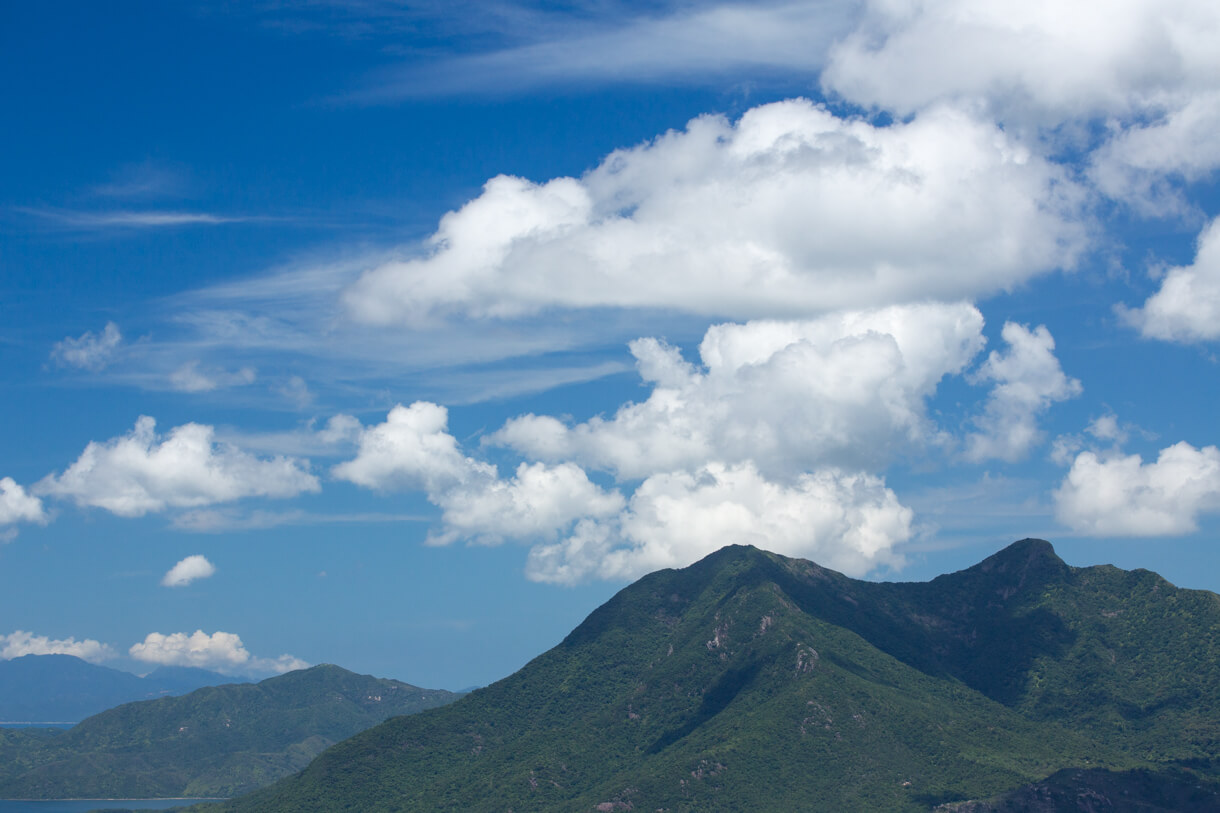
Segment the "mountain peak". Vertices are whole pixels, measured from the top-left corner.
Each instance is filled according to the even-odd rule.
[[[969,569],[974,572],[1008,574],[1022,576],[1035,573],[1058,574],[1067,572],[1070,568],[1057,555],[1051,543],[1043,539],[1027,538],[1012,543]]]

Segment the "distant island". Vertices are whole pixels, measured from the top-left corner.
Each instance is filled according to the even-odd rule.
[[[201,688],[182,696],[128,703],[90,717],[69,730],[0,728],[0,799],[106,799],[226,797],[255,789],[301,769],[327,747],[384,720],[449,703],[460,695],[448,691],[423,689],[397,681],[358,675],[333,665],[322,665],[268,679],[256,684],[233,684]]]
[[[143,677],[123,671],[90,663],[71,655],[52,654],[48,655],[27,655],[0,662],[0,725],[17,723],[72,724],[123,703],[183,694],[202,687],[249,681],[198,668],[161,666]]]

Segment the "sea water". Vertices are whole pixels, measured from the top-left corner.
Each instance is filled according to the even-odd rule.
[[[189,798],[185,799],[106,800],[39,800],[35,801],[13,800],[0,800],[0,813],[86,813],[98,810],[164,810],[206,801],[223,801],[219,799]]]

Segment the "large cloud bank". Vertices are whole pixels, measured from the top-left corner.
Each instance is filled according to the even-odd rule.
[[[703,465],[693,472],[679,471],[650,475],[628,499],[591,482],[583,469],[573,463],[522,463],[511,478],[500,477],[495,467],[464,455],[447,429],[445,408],[419,401],[409,407],[395,406],[384,423],[366,429],[357,457],[334,468],[335,476],[374,488],[423,487],[431,501],[442,508],[441,526],[429,537],[435,545],[465,539],[489,545],[512,539],[533,544],[527,575],[538,580],[570,583],[593,577],[623,579],[636,577],[658,567],[684,565],[728,543],[751,543],[794,555],[816,555],[855,575],[900,561],[891,549],[910,536],[911,515],[880,478],[828,469],[798,476],[791,485],[766,479],[751,463]]]
[[[751,543],[794,556],[810,556],[855,576],[902,564],[900,546],[914,535],[913,513],[875,472],[904,455],[921,456],[934,449],[952,457],[964,446],[973,457],[1014,459],[1029,452],[1038,435],[1036,418],[1052,401],[1075,394],[1080,385],[1061,373],[1048,330],[1009,324],[1004,331],[1007,350],[989,355],[976,378],[993,389],[968,438],[940,425],[927,415],[926,403],[946,376],[962,376],[984,347],[982,316],[974,306],[961,303],[912,305],[841,313],[804,321],[769,320],[712,326],[700,346],[700,365],[686,361],[678,350],[654,338],[632,343],[641,380],[652,388],[646,400],[623,404],[613,415],[572,424],[547,415],[519,415],[485,438],[484,446],[510,449],[525,458],[510,477],[464,450],[448,429],[448,410],[428,401],[392,408],[384,422],[360,429],[357,456],[332,468],[333,476],[376,490],[421,489],[443,514],[429,538],[435,545],[464,540],[491,545],[514,539],[531,545],[527,574],[538,581],[573,582],[591,578],[628,579],[660,567],[685,565],[728,543]],[[615,485],[600,485],[587,471],[603,471]],[[1016,443],[1006,434],[1014,423],[1024,431]]]
[[[765,475],[791,477],[805,470],[811,462],[854,469],[885,466],[898,453],[937,440],[939,430],[926,419],[924,404],[944,376],[959,374],[983,346],[982,315],[970,304],[896,307],[864,312],[847,312],[808,321],[765,321],[711,326],[700,345],[700,367],[684,361],[677,350],[651,338],[631,344],[642,379],[653,387],[645,402],[625,404],[609,419],[599,417],[571,427],[551,416],[527,415],[511,420],[488,441],[508,446],[528,456],[548,460],[569,459],[631,479],[678,469],[693,470],[711,459],[732,464],[750,461]]]
[[[1009,139],[1001,129],[953,109],[932,110],[910,122],[884,127],[837,116],[803,99],[755,107],[734,124],[720,117],[705,117],[638,147],[616,151],[583,178],[560,178],[541,184],[503,175],[489,181],[482,195],[442,219],[426,256],[369,270],[344,296],[354,317],[371,322],[421,324],[440,316],[509,317],[532,314],[549,307],[657,307],[725,317],[791,316],[931,298],[951,300],[997,292],[1055,268],[1070,267],[1088,240],[1079,218],[1084,193],[1057,167]]]
[[[792,32],[818,24],[809,4],[722,5],[639,20],[612,36],[536,45],[460,62],[463,67],[536,65],[532,81],[628,65],[627,75],[659,75],[695,64],[735,38],[734,62],[816,72],[832,106],[796,99],[754,107],[735,120],[709,114],[645,143],[615,151],[582,176],[538,180],[498,175],[475,198],[445,215],[429,239],[392,261],[373,261],[345,288],[334,276],[292,277],[286,287],[325,291],[327,319],[338,296],[350,331],[405,327],[413,337],[497,334],[488,323],[527,325],[506,355],[553,350],[547,329],[564,318],[679,313],[712,321],[695,355],[648,334],[629,343],[646,395],[594,417],[518,414],[468,450],[450,433],[448,409],[429,400],[396,406],[372,426],[338,415],[325,432],[356,444],[355,456],[330,468],[332,477],[381,492],[419,490],[441,511],[431,543],[529,544],[529,576],[555,582],[633,577],[652,568],[685,564],[726,543],[749,542],[818,560],[857,576],[896,565],[918,526],[883,474],[897,461],[987,464],[1027,461],[1044,441],[1043,422],[1055,405],[1081,395],[1083,384],[1062,368],[1047,327],[1010,322],[985,358],[981,299],[1075,267],[1101,244],[1109,214],[1204,221],[1184,190],[1220,167],[1220,5],[1198,0],[1082,0],[1073,4],[1006,0],[862,1],[855,16],[834,12],[835,43],[810,49]],[[32,490],[127,516],[262,497],[286,498],[320,489],[306,462],[291,457],[261,458],[215,440],[211,427],[187,423],[161,438],[143,417],[128,436],[89,445],[76,463]],[[1215,447],[1166,447],[1155,462],[1119,453],[1059,449],[1070,470],[1054,497],[1058,520],[1080,533],[1158,535],[1190,532],[1216,504]],[[1147,338],[1195,343],[1220,339],[1220,219],[1202,231],[1193,263],[1167,268],[1155,294],[1122,315]],[[122,342],[116,326],[59,343],[53,354],[62,364],[101,370]],[[177,389],[199,392],[255,381],[255,372],[187,359],[170,378]],[[42,519],[42,503],[8,479],[0,481],[0,524]],[[978,394],[949,419],[928,409],[944,382],[957,377]],[[687,47],[601,58],[627,41],[670,41],[686,31]],[[207,313],[230,332],[241,319]]]

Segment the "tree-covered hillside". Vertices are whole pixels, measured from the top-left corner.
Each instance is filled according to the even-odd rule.
[[[687,569],[656,572],[622,591],[552,649],[512,676],[442,709],[388,722],[329,749],[301,774],[219,808],[226,811],[575,810],[925,810],[943,802],[991,797],[1071,767],[1212,772],[1220,713],[1216,690],[1220,599],[1207,592],[1180,590],[1149,572],[1067,567],[1045,541],[1023,540],[970,569],[925,583],[880,584],[854,580],[815,565],[744,547],[726,548]]]

